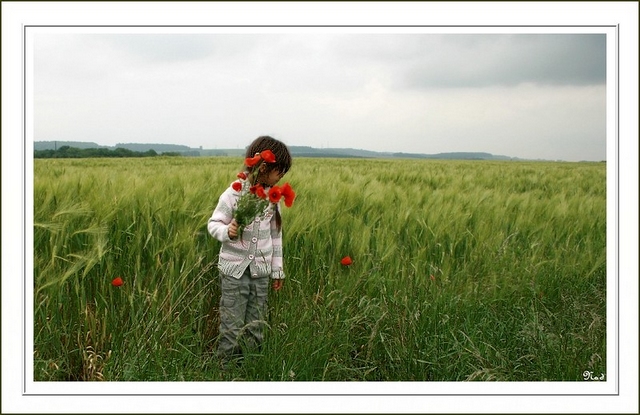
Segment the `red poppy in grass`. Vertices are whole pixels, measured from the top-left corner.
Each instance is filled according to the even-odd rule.
[[[232,183],[232,187],[236,192],[240,192],[242,189],[242,184],[240,182],[236,181]]]
[[[260,154],[260,156],[265,162],[270,163],[275,163],[276,161],[275,155],[274,155],[272,151],[267,149],[267,150],[262,151]]]
[[[352,264],[353,262],[350,256],[345,256],[345,257],[341,259],[340,263],[345,266],[348,266]]]
[[[274,186],[269,189],[268,193],[269,199],[271,203],[278,203],[282,195],[281,192],[281,188],[277,186]]]
[[[245,161],[245,165],[249,167],[255,166],[257,164],[261,161],[261,157],[259,154],[251,158],[246,158]]]
[[[245,172],[239,172],[237,175],[238,178],[245,180],[247,179],[247,176]]]
[[[123,285],[123,281],[121,277],[116,277],[116,278],[112,280],[111,284],[116,287],[119,287]]]
[[[286,207],[291,207],[293,203],[296,196],[295,192],[293,190],[288,182],[281,187],[281,193],[284,198],[284,202]]]

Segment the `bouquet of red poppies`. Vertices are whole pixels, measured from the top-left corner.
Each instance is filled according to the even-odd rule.
[[[279,186],[273,186],[267,189],[257,182],[257,176],[262,163],[276,163],[276,158],[271,150],[265,150],[260,153],[256,153],[254,157],[245,159],[245,165],[253,168],[252,172],[248,174],[244,170],[236,175],[240,179],[232,183],[232,188],[236,191],[242,193],[237,202],[236,210],[234,214],[234,218],[238,224],[238,235],[242,235],[244,228],[258,217],[262,218],[268,213],[270,205],[277,205],[282,198],[286,207],[292,207],[296,195],[289,183]]]

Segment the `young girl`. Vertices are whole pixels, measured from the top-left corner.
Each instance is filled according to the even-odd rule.
[[[270,204],[266,215],[258,216],[239,233],[239,226],[234,217],[238,199],[247,191],[248,185],[239,190],[240,186],[237,181],[223,192],[213,213],[208,222],[208,232],[222,243],[219,256],[218,266],[220,273],[221,292],[218,355],[224,367],[237,358],[241,358],[243,350],[257,350],[262,343],[267,307],[267,297],[269,282],[269,276],[273,280],[272,287],[276,291],[282,288],[284,278],[281,223],[281,217],[278,204]],[[271,151],[275,157],[275,162],[261,163],[255,166],[245,166],[245,171],[238,176],[249,181],[250,186],[260,185],[267,193],[290,169],[292,162],[291,154],[285,144],[269,136],[260,136],[247,147],[246,158],[250,159],[267,150]]]

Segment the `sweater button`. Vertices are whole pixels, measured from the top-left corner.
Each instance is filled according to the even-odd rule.
[[[257,241],[257,237],[253,237],[252,240],[253,243],[256,243]]]
[[[260,222],[260,218],[258,217],[256,218],[255,219],[256,224],[257,223]]]
[[[251,260],[255,259],[254,258],[254,255],[252,254],[251,254],[247,257]]]

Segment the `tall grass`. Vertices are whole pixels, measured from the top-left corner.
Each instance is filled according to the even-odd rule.
[[[601,164],[461,161],[296,159],[287,178],[299,195],[293,207],[283,211],[286,283],[283,290],[270,296],[269,330],[262,353],[247,357],[243,366],[233,373],[220,373],[213,354],[217,332],[218,287],[216,265],[219,243],[206,233],[206,223],[220,194],[233,178],[242,161],[235,158],[95,160],[35,160],[34,210],[34,377],[38,380],[420,380],[582,380],[583,370],[606,373],[606,257],[605,166]],[[109,285],[117,275],[126,282],[121,288]],[[354,264],[344,268],[339,261],[350,254]]]

